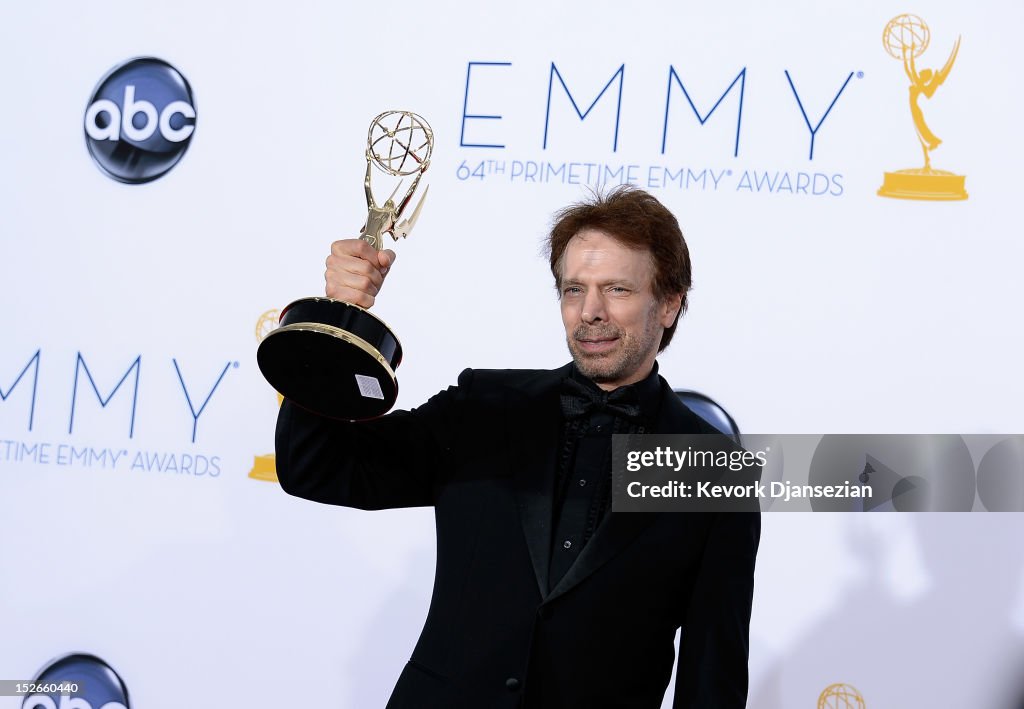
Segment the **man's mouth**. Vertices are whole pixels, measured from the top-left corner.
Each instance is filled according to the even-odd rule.
[[[613,337],[599,337],[577,338],[577,342],[582,350],[587,353],[594,354],[600,354],[609,351],[614,348],[618,340],[618,337]]]

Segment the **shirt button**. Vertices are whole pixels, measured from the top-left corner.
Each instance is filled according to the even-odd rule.
[[[579,484],[580,487],[584,487],[586,484],[586,480],[584,479],[580,479]]]
[[[514,691],[518,689],[520,685],[520,681],[515,677],[511,677],[506,680],[505,685],[510,691]]]
[[[569,540],[565,540],[563,543],[563,548],[568,549],[570,549],[573,543]]]
[[[601,425],[597,425],[595,428],[595,429],[596,432],[600,432],[604,429],[603,428]]]

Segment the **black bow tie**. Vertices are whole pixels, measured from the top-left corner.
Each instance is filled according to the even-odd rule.
[[[611,392],[597,391],[570,377],[563,380],[563,390],[561,394],[561,403],[564,416],[568,419],[579,418],[595,412],[605,411],[634,420],[640,418],[640,409],[639,398],[634,387],[621,387]]]

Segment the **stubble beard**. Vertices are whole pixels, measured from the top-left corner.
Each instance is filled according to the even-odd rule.
[[[652,350],[656,350],[661,338],[654,308],[651,309],[644,331],[639,335],[627,333],[617,326],[611,325],[594,327],[582,323],[574,329],[572,336],[567,338],[567,344],[577,369],[585,376],[598,384],[623,380],[633,375],[642,366]],[[617,337],[618,347],[607,353],[594,354],[583,351],[578,344],[578,339],[603,338]]]

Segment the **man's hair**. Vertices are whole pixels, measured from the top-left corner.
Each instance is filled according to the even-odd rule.
[[[603,232],[630,249],[646,251],[650,254],[654,271],[651,285],[654,296],[660,301],[672,295],[681,294],[681,307],[673,324],[664,331],[658,351],[664,350],[671,341],[681,316],[687,306],[687,295],[692,283],[691,264],[688,248],[675,216],[652,195],[631,185],[622,185],[605,194],[595,191],[590,198],[569,206],[557,213],[546,246],[556,287],[561,294],[561,273],[565,251],[571,239],[584,230],[591,229]]]

